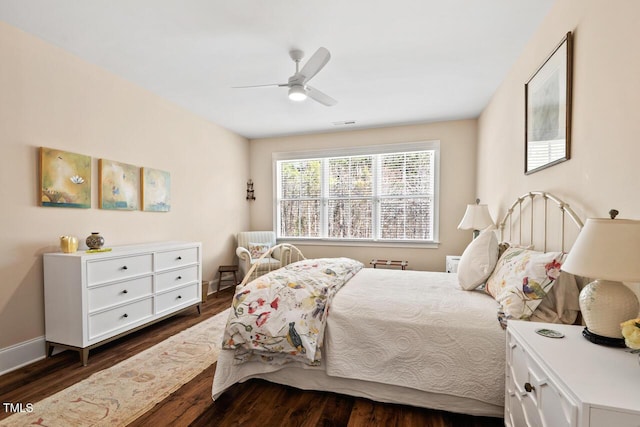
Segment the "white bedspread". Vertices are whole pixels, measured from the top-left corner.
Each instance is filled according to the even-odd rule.
[[[336,295],[329,314],[325,339],[326,369],[327,375],[402,386],[425,391],[470,398],[497,405],[504,405],[505,334],[496,318],[497,302],[482,291],[465,291],[459,288],[455,274],[375,269],[363,269]]]
[[[458,287],[456,274],[377,269],[366,268],[360,271],[336,294],[328,315],[325,333],[324,356],[321,366],[311,367],[296,363],[279,366],[268,365],[257,362],[241,365],[232,365],[233,354],[221,354],[217,365],[212,392],[214,399],[233,384],[264,373],[290,369],[292,375],[301,378],[296,382],[302,389],[317,389],[310,377],[311,371],[320,370],[330,376],[374,383],[390,384],[431,393],[476,400],[500,407],[504,405],[505,334],[496,318],[497,303],[482,291],[464,291]]]

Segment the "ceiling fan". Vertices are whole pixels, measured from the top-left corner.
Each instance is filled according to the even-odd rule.
[[[327,64],[331,57],[330,53],[325,47],[320,47],[309,59],[301,69],[299,69],[300,62],[304,56],[304,52],[300,50],[296,49],[290,51],[289,55],[296,65],[296,72],[289,78],[287,83],[280,83],[260,85],[244,86],[233,87],[235,88],[274,87],[289,87],[288,95],[290,100],[301,101],[308,97],[326,106],[332,106],[338,103],[336,100],[322,92],[306,84]]]

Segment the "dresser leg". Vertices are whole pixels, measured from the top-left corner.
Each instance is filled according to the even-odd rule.
[[[47,357],[52,357],[53,349],[54,349],[54,345],[47,341],[46,344],[46,351]]]
[[[81,361],[83,366],[87,366],[88,364],[89,349],[88,348],[84,348],[79,350]]]
[[[199,315],[201,315],[201,304],[197,304],[197,308],[196,306]]]

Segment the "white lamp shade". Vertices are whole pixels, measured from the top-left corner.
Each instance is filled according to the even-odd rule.
[[[566,260],[562,266],[562,270],[584,277],[614,281],[640,282],[640,264],[638,256],[640,252],[640,221],[636,220],[610,219],[587,219],[586,223],[575,242]]]
[[[463,230],[483,230],[494,223],[490,215],[486,204],[468,204],[463,218],[457,228]]]

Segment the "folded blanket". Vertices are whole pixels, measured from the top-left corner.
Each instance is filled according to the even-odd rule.
[[[347,258],[323,258],[300,261],[259,277],[236,291],[223,339],[223,348],[235,350],[235,362],[240,363],[258,359],[268,363],[281,364],[290,361],[301,361],[309,365],[319,364],[321,357],[321,349],[329,306],[336,292],[364,266],[358,261]]]

